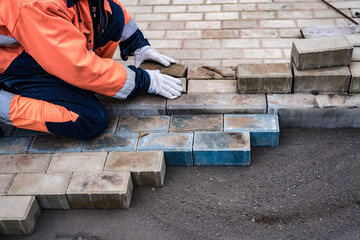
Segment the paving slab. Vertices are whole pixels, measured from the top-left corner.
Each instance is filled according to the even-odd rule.
[[[104,133],[93,139],[87,140],[84,143],[84,145],[82,151],[85,152],[91,152],[96,151],[100,152],[107,151],[135,151],[137,143],[138,135],[137,133],[118,133],[112,134],[108,133]]]
[[[360,47],[360,33],[358,34],[351,34],[345,35],[346,37],[353,46],[354,47]]]
[[[355,47],[353,51],[352,60],[354,62],[360,62],[360,47]]]
[[[250,138],[251,146],[258,147],[277,147],[279,143],[279,134],[280,132],[278,120],[278,116],[275,114],[224,114],[224,131],[229,132],[250,132]]]
[[[186,95],[187,91],[187,79],[185,78],[179,78],[181,82],[182,92],[183,93],[185,93]]]
[[[223,80],[230,79],[235,80],[235,68],[233,67],[219,66],[190,66],[188,70],[187,80],[205,80],[209,79],[214,80]]]
[[[332,36],[330,37],[324,37],[304,39],[296,39],[293,43],[291,55],[297,69],[301,70],[328,67],[332,67],[350,65],[353,50],[353,46],[351,44],[345,36]]]
[[[12,125],[2,124],[0,122],[0,127],[2,130],[2,137],[7,137],[12,136],[13,132],[15,131],[15,127],[11,126]]]
[[[36,223],[38,219],[41,214],[41,210],[37,201],[34,196],[0,196],[0,235],[27,235],[32,234],[35,228]]]
[[[223,131],[223,115],[219,114],[212,114],[208,115],[175,115],[171,116],[170,128],[170,132],[196,132],[205,131],[209,132],[214,131]]]
[[[166,164],[168,165],[183,166],[192,166],[193,164],[192,152],[193,134],[191,133],[151,133],[145,136],[144,136],[139,139],[138,151],[164,151]]]
[[[349,89],[349,93],[360,93],[360,62],[352,62],[350,66],[351,76],[352,74],[350,87]]]
[[[97,95],[98,98],[104,106],[108,111],[111,116],[147,116],[162,115],[166,115],[166,99],[160,96],[149,94],[140,94],[132,99],[120,100],[113,98],[100,95]]]
[[[115,173],[74,173],[72,177],[67,191],[67,195],[71,208],[104,209],[129,209],[130,207],[133,188],[133,185],[130,172],[119,172]]]
[[[107,152],[80,152],[78,153],[55,153],[52,158],[49,166],[47,171],[48,173],[61,172],[101,172],[103,169],[107,155]]]
[[[0,174],[0,196],[3,195],[5,195],[7,193],[8,189],[9,188],[14,176],[14,174]]]
[[[169,116],[141,116],[137,117],[133,116],[130,116],[126,117],[120,117],[119,119],[119,123],[116,132],[166,132],[168,131],[170,118]]]
[[[29,153],[45,153],[66,152],[80,152],[83,144],[83,141],[81,140],[53,135],[43,135],[39,136],[36,136],[34,141],[29,150]]]
[[[188,91],[186,91],[190,94],[200,93],[217,94],[232,94],[237,93],[237,81],[235,80],[211,80],[207,79],[209,80],[189,80],[188,83]]]
[[[110,152],[106,161],[104,168],[104,172],[131,172],[132,179],[135,186],[148,187],[160,187],[164,185],[165,174],[166,168],[164,154],[162,151],[152,151],[150,152]]]
[[[52,156],[51,154],[8,154],[4,155],[0,155],[0,173],[37,173],[46,172],[47,167],[49,166],[50,160]]]
[[[203,166],[201,165],[222,166],[246,166],[250,165],[250,136],[249,132],[201,132],[195,133],[194,142],[193,155],[194,153],[194,165]]]
[[[117,127],[118,121],[118,117],[112,116],[110,118],[109,124],[107,128],[104,132],[111,133],[115,133]]]
[[[245,94],[183,94],[182,96],[174,100],[167,100],[167,111],[168,115],[184,115],[207,114],[216,114],[255,113],[266,113],[266,101],[265,94],[255,94],[251,95]]]
[[[32,137],[0,137],[0,154],[15,154],[26,153],[28,150],[28,148],[32,140]]]
[[[237,66],[236,75],[238,82],[238,92],[242,94],[251,93],[251,94],[258,93],[291,93],[293,76],[291,69],[290,64],[286,63],[271,63],[269,64],[241,64]]]
[[[22,174],[17,174],[8,192],[8,195],[23,196],[30,196],[35,195],[42,209],[69,209],[70,207],[67,199],[65,193],[71,177],[71,173],[26,173]]]
[[[360,94],[348,95],[323,95],[301,94],[268,94],[268,109],[269,113],[278,114],[279,120],[280,128],[360,128]]]
[[[177,64],[179,63],[172,64],[168,67],[166,67],[158,63],[149,61],[144,61],[140,66],[141,68],[149,70],[160,70],[161,73],[164,74],[172,76],[178,78],[182,78],[186,77],[187,71],[187,66],[182,64]]]
[[[347,66],[327,68],[316,69],[302,70],[297,70],[295,66],[293,67],[294,75],[294,85],[293,89],[294,93],[310,93],[314,91],[318,93],[327,94],[346,93],[348,92],[351,76],[349,69]]]

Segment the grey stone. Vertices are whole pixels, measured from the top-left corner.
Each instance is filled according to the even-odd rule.
[[[191,66],[193,67],[189,67],[187,78],[189,80],[205,80],[209,79],[214,80],[227,80],[225,79],[235,80],[235,71],[234,67],[216,66]]]
[[[279,118],[279,123],[281,128],[347,128],[345,127],[354,128],[360,128],[360,95],[316,95],[316,96],[309,94],[268,94],[268,112],[278,114]]]
[[[353,52],[352,61],[355,62],[360,62],[360,47],[355,47]]]
[[[130,172],[118,172],[116,173],[74,173],[72,177],[67,191],[67,195],[71,208],[105,209],[129,209],[130,207],[133,185]]]
[[[51,154],[7,154],[5,155],[0,155],[0,173],[34,173],[38,172],[38,173],[46,171],[52,156]]]
[[[211,94],[211,93],[215,94],[219,93],[224,94],[230,94],[237,93],[237,81],[235,80],[189,80],[188,83],[188,91],[186,91],[190,94],[201,93],[207,93]]]
[[[349,93],[360,93],[360,62],[352,62],[350,66],[351,76],[352,74],[351,82],[349,90]]]
[[[29,153],[44,153],[65,152],[80,152],[83,144],[82,140],[65,137],[63,137],[55,135],[39,135],[41,136],[36,136],[34,141],[29,150]]]
[[[41,214],[41,210],[37,201],[34,196],[0,196],[0,235],[27,235],[32,234],[35,228],[36,222]]]
[[[109,133],[103,133],[97,137],[89,140],[86,140],[83,147],[82,151],[84,152],[103,151],[135,151],[138,137],[138,133],[117,133],[113,134]]]
[[[204,114],[213,114],[236,113],[266,113],[266,99],[264,94],[249,95],[243,94],[244,95],[234,94],[185,94],[180,97],[174,100],[168,100],[167,105],[167,113],[170,115],[181,115]]]
[[[343,93],[347,93],[349,88],[350,81],[351,75],[348,67],[346,65],[342,67],[337,67],[316,69],[302,70],[298,70],[293,66],[294,76],[294,93],[309,93],[313,91],[316,91],[320,93],[328,94]]]
[[[187,93],[187,79],[185,78],[179,78],[181,82],[182,92],[183,93]]]
[[[147,116],[162,115],[166,115],[166,99],[160,96],[153,95],[147,94],[141,94],[132,99],[120,100],[100,95],[97,96],[107,110],[109,111],[110,115],[117,116]]]
[[[0,174],[0,196],[6,194],[8,189],[9,188],[14,176],[14,174]]]
[[[298,39],[293,42],[293,45],[291,55],[297,69],[303,70],[306,69],[310,69],[326,67],[332,67],[339,66],[350,65],[351,60],[352,56],[353,48],[351,44],[346,37],[342,36],[333,36],[331,37],[325,37],[305,39]]]
[[[140,66],[141,68],[149,70],[160,70],[161,73],[164,74],[172,76],[178,78],[182,78],[186,77],[187,70],[187,66],[182,64],[177,64],[179,63],[172,64],[168,67],[166,67],[158,63],[149,61],[144,61]]]
[[[8,192],[8,195],[21,196],[30,196],[35,195],[42,209],[69,209],[70,207],[67,199],[65,193],[70,180],[71,174],[69,173],[32,173],[26,174],[17,174]]]
[[[0,154],[15,154],[26,153],[30,144],[32,140],[32,137],[0,137]]]
[[[164,185],[165,172],[166,168],[164,154],[162,151],[151,151],[149,152],[110,152],[107,159],[104,169],[104,172],[131,172],[133,182],[135,186],[154,187],[160,187]]]
[[[292,83],[292,78],[293,80],[290,64],[284,63],[273,63],[269,64],[241,64],[237,66],[236,75],[238,82],[238,93],[250,93],[252,94],[257,93],[291,93]]]
[[[350,34],[346,35],[346,37],[353,46],[354,47],[360,47],[360,33],[356,34]]]

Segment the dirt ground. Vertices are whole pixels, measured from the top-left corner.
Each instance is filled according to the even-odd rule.
[[[280,135],[280,146],[276,148],[252,148],[252,162],[250,167],[168,167],[165,187],[157,189],[151,188],[137,188],[134,192],[131,209],[126,211],[116,210],[85,210],[43,211],[33,235],[26,237],[3,237],[2,240],[19,239],[73,239],[77,240],[128,239],[288,239],[332,239],[351,240],[360,239],[360,129],[307,130],[299,129],[288,130],[283,128]]]

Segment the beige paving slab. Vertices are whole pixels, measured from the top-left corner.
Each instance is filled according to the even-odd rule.
[[[36,222],[42,212],[37,201],[34,196],[0,196],[0,235],[27,235],[31,234],[34,230]]]
[[[202,93],[207,93],[212,94],[210,93],[217,94],[230,94],[237,93],[237,80],[189,80],[188,83],[188,92],[189,94]]]
[[[48,173],[59,172],[101,172],[103,168],[107,156],[107,152],[83,152],[79,153],[56,153],[53,157],[47,171]]]
[[[69,209],[70,207],[65,194],[68,185],[70,180],[71,174],[69,173],[26,173],[22,174],[17,174],[8,192],[8,195],[24,196],[32,195],[36,196],[42,209]]]
[[[126,209],[130,208],[132,192],[133,190],[133,183],[131,177],[130,172],[118,172],[114,173],[74,173],[72,177],[67,191],[67,195],[71,208],[105,209]]]
[[[7,155],[0,155],[0,173],[22,173],[29,172],[27,173],[34,172],[45,172],[49,164],[50,160],[52,156],[51,154],[11,154]]]
[[[110,152],[108,157],[104,168],[104,172],[131,172],[133,182],[136,186],[159,187],[164,185],[165,172],[166,168],[164,157],[164,153],[160,151],[153,151],[151,152]]]
[[[14,174],[0,174],[0,196],[6,194],[8,189],[9,188],[14,176]]]
[[[352,62],[350,66],[351,76],[352,74],[350,87],[349,89],[349,93],[360,93],[360,62]]]

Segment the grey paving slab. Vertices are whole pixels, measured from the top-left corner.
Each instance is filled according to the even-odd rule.
[[[36,223],[38,219],[41,214],[41,210],[37,201],[34,196],[0,196],[0,235],[28,235],[34,232]]]
[[[166,67],[158,63],[149,61],[144,61],[140,66],[141,68],[149,70],[160,70],[161,73],[164,74],[172,76],[177,78],[181,78],[186,77],[188,67],[186,65],[175,63],[176,64],[172,64],[168,67]]]
[[[120,117],[119,119],[119,123],[116,132],[166,132],[168,131],[170,118],[169,116],[143,116],[139,117],[129,116],[127,117]]]
[[[164,185],[164,181],[166,168],[164,154],[162,151],[152,151],[148,152],[110,152],[106,161],[104,168],[104,172],[131,172],[132,177],[134,185],[138,186],[155,187],[159,187]]]
[[[187,79],[185,78],[179,78],[181,82],[182,92],[183,93],[185,93],[186,95],[187,91]]]
[[[168,100],[167,105],[167,113],[170,115],[182,115],[205,114],[222,114],[229,113],[227,114],[244,113],[266,113],[266,101],[265,94],[254,94],[250,95],[244,94],[184,94],[177,99],[173,100]]]
[[[319,93],[326,94],[347,93],[349,88],[351,76],[349,69],[347,66],[327,68],[316,69],[302,70],[297,70],[295,66],[293,67],[294,75],[294,85],[293,89],[294,93],[310,93],[314,91]]]
[[[293,43],[291,55],[297,69],[302,69],[300,70],[309,69],[319,68],[326,67],[330,67],[350,65],[351,60],[353,51],[353,47],[345,36],[333,36],[329,37],[324,37],[305,39],[296,39]]]
[[[4,155],[0,155],[0,173],[36,173],[45,172],[48,166],[49,166],[50,160],[52,156],[51,154],[8,154]]]
[[[193,132],[208,131],[206,132],[215,131],[223,131],[223,115],[219,114],[212,114],[208,115],[175,115],[171,116],[170,128],[170,132]]]
[[[187,78],[189,80],[195,80],[193,79],[200,80],[205,80],[209,79],[216,80],[221,80],[230,79],[235,80],[235,68],[233,67],[219,66],[191,66],[190,68],[189,66]]]
[[[118,172],[116,173],[74,173],[71,179],[67,192],[67,196],[69,200],[71,208],[105,209],[129,209],[130,207],[133,188],[133,185],[130,172]]]
[[[356,128],[360,127],[360,94],[348,95],[316,95],[316,96],[309,94],[268,94],[268,109],[269,113],[278,114],[280,127],[283,128],[347,128],[345,127]]]
[[[42,209],[69,209],[70,207],[67,199],[65,194],[71,177],[71,173],[26,173],[22,174],[17,174],[8,192],[8,195],[23,196],[31,196],[35,195]]]
[[[32,137],[0,137],[0,154],[13,154],[26,153],[32,140]]]
[[[0,174],[0,196],[2,195],[6,195],[8,188],[9,188],[14,176],[14,174]]]
[[[118,117],[112,116],[110,118],[109,124],[106,130],[105,131],[105,132],[110,133],[115,133],[118,122]]]
[[[117,133],[113,134],[107,133],[105,133],[93,139],[87,140],[84,143],[83,149],[82,150],[83,152],[96,151],[135,151],[137,143],[138,135],[137,133]]]
[[[291,93],[293,76],[291,69],[290,64],[284,63],[272,63],[270,64],[241,64],[237,66],[236,75],[238,82],[238,92],[242,94],[247,93]]]
[[[353,51],[352,60],[354,62],[360,62],[360,47],[355,47]]]
[[[45,135],[43,136],[36,136],[34,141],[31,146],[29,150],[29,153],[45,153],[66,152],[80,152],[83,144],[83,141],[81,140],[53,135]]]
[[[80,153],[55,153],[52,158],[49,166],[47,171],[48,173],[57,172],[102,172],[104,164],[107,156],[107,152],[82,152]]]
[[[189,80],[188,83],[188,91],[186,91],[190,94],[200,93],[225,94],[232,94],[237,93],[237,81],[235,80],[211,80],[207,79],[209,80]]]
[[[350,87],[349,89],[349,93],[360,93],[360,62],[352,62],[350,66],[351,76],[352,74]]]

